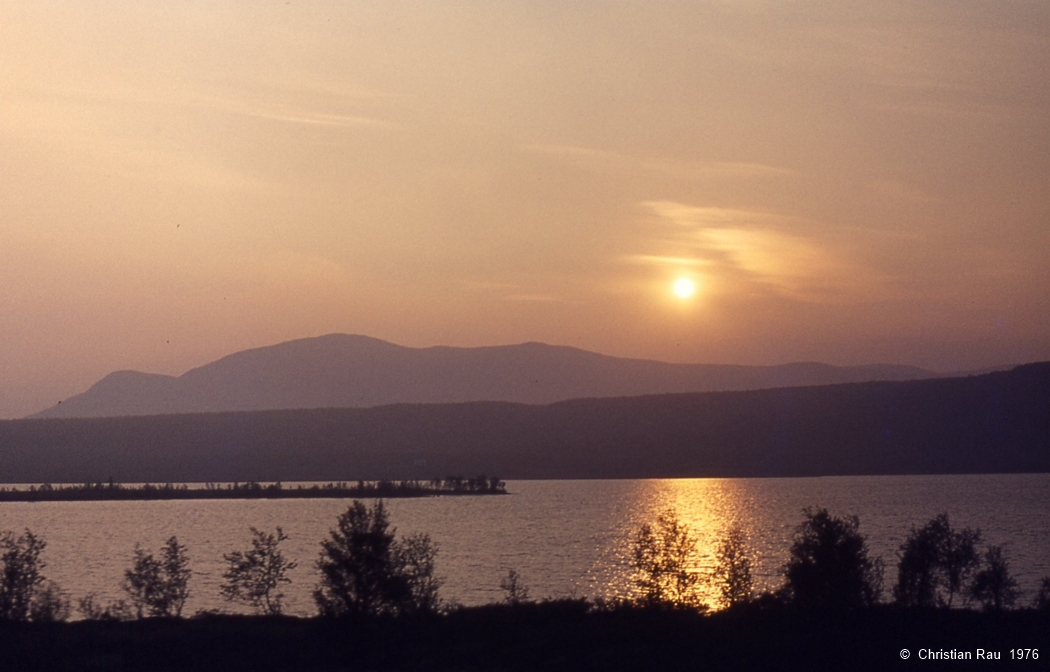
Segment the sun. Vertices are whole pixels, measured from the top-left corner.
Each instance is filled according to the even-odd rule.
[[[683,299],[691,297],[695,292],[696,286],[693,280],[683,277],[675,281],[673,285],[673,293],[678,297]]]

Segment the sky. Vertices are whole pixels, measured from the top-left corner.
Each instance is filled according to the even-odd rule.
[[[1050,5],[1043,1],[875,0],[863,3],[767,0],[454,2],[195,0],[0,2],[0,417],[22,417],[80,392],[114,369],[178,374],[238,350],[334,332],[365,334],[409,346],[477,346],[539,341],[623,356],[681,362],[757,364],[816,361],[840,364],[897,363],[954,371],[1050,359]],[[695,290],[683,298],[673,290],[685,278]]]

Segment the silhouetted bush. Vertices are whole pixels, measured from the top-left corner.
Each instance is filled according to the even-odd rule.
[[[395,564],[408,588],[408,595],[400,610],[405,613],[435,613],[440,607],[439,589],[442,582],[434,572],[437,547],[426,533],[418,533],[401,539],[394,547]]]
[[[1015,603],[1019,594],[1016,580],[1010,574],[1008,563],[1000,546],[990,546],[986,551],[982,567],[975,573],[969,588],[969,596],[982,605],[986,611],[998,611],[1012,607]]]
[[[506,577],[502,578],[499,585],[504,594],[504,598],[500,601],[504,604],[516,605],[527,602],[529,595],[529,588],[524,583],[520,575],[514,568],[508,570]]]
[[[113,621],[127,621],[135,618],[135,614],[125,600],[118,600],[105,605],[98,601],[96,594],[92,593],[79,599],[77,609],[86,620],[98,621],[102,620]]]
[[[184,605],[189,595],[188,582],[191,575],[186,547],[178,544],[177,537],[173,536],[166,541],[160,561],[136,546],[132,569],[125,571],[124,589],[130,597],[137,617],[180,617]]]
[[[426,534],[420,534],[398,541],[390,525],[381,500],[370,509],[356,499],[338,519],[336,529],[331,530],[330,537],[322,542],[322,553],[316,565],[321,574],[320,584],[314,594],[320,613],[326,616],[393,614],[435,611],[439,606],[438,590],[441,582],[434,576],[434,561],[437,549]]]
[[[23,621],[30,619],[32,601],[38,590],[45,580],[40,571],[46,566],[39,556],[46,546],[44,541],[26,529],[22,536],[16,537],[13,532],[7,531],[0,534],[0,619]]]
[[[805,608],[824,609],[847,609],[871,606],[879,602],[882,580],[882,562],[869,558],[865,537],[859,533],[859,519],[854,516],[839,518],[831,516],[826,509],[805,509],[806,520],[796,528],[788,562],[782,569],[786,580],[783,594],[788,602]]]
[[[62,589],[53,581],[45,581],[37,589],[30,602],[30,620],[38,622],[63,622],[69,619],[71,611],[71,601],[67,592]]]
[[[1050,576],[1042,578],[1040,587],[1033,601],[1033,608],[1034,608],[1040,611],[1050,611]]]
[[[955,595],[963,592],[980,560],[976,546],[980,538],[980,531],[968,528],[958,531],[952,529],[947,514],[940,514],[919,529],[913,527],[909,536],[902,544],[899,551],[898,580],[893,592],[895,600],[903,606],[951,606]]]
[[[297,562],[285,560],[278,546],[288,538],[278,526],[275,533],[265,533],[251,526],[252,548],[246,552],[237,551],[223,556],[229,566],[224,574],[225,581],[220,590],[225,599],[245,603],[264,614],[277,615],[282,612],[283,593],[279,591],[281,584],[291,583],[286,573],[297,567]]]
[[[719,602],[722,607],[728,607],[749,601],[752,597],[754,588],[751,570],[751,560],[748,555],[743,531],[738,526],[729,530],[720,542],[716,554],[716,564],[712,577],[718,588],[720,595]]]
[[[669,510],[659,515],[654,525],[646,523],[639,529],[632,546],[632,566],[635,571],[634,583],[641,594],[638,602],[651,606],[681,606],[700,607],[699,581],[701,577],[691,568],[695,564],[696,542],[687,526],[679,521],[675,512]]]

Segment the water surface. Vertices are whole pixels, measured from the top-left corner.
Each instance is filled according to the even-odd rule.
[[[446,579],[441,596],[467,606],[500,600],[499,580],[512,568],[520,574],[533,597],[612,597],[630,594],[630,542],[639,527],[667,509],[674,509],[699,539],[698,571],[709,571],[718,540],[730,526],[739,526],[745,533],[756,563],[756,581],[763,590],[780,584],[779,569],[786,560],[791,538],[806,506],[824,506],[836,515],[858,515],[872,553],[886,562],[887,589],[895,578],[896,551],[911,529],[946,511],[955,527],[982,528],[985,542],[1003,545],[1026,602],[1030,600],[1042,576],[1050,575],[1050,474],[1029,475],[898,476],[771,479],[704,479],[573,481],[510,481],[507,496],[451,497],[388,500],[384,503],[399,534],[427,532],[439,547],[437,572]],[[172,534],[188,547],[193,575],[187,614],[201,609],[242,610],[223,601],[218,591],[225,566],[222,555],[250,547],[250,525],[268,531],[279,525],[292,537],[282,546],[286,556],[300,562],[286,591],[288,612],[306,615],[315,612],[311,594],[318,578],[314,567],[320,543],[350,502],[344,500],[254,500],[0,503],[0,531],[30,529],[47,541],[45,574],[76,598],[94,592],[105,601],[124,597],[120,585],[136,543],[155,553]]]

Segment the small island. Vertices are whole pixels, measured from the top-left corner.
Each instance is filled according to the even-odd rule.
[[[345,482],[286,486],[279,482],[265,484],[252,481],[247,482],[190,484],[160,484],[124,485],[113,481],[67,485],[54,485],[47,483],[26,488],[0,487],[0,502],[112,501],[182,500],[201,499],[314,499],[393,498],[476,495],[507,495],[505,482],[499,478],[480,475],[475,477],[450,476],[427,481],[411,480],[394,481],[390,480]]]

